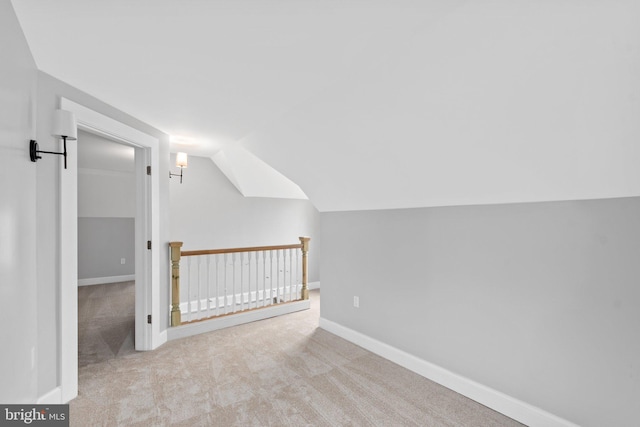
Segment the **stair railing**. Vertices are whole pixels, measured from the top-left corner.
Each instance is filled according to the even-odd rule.
[[[238,248],[201,250],[182,251],[183,242],[170,242],[171,268],[171,326],[178,326],[182,324],[299,300],[309,300],[308,281],[308,267],[309,237],[299,237],[300,244]],[[181,289],[181,276],[185,276],[186,286]],[[186,262],[181,263],[183,257],[187,258]]]

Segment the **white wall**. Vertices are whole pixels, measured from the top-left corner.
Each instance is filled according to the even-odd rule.
[[[36,253],[36,175],[37,165],[29,160],[29,140],[35,138],[36,120],[36,67],[9,0],[0,0],[0,38],[2,45],[0,52],[0,157],[5,165],[0,169],[0,230],[0,298],[3,302],[3,307],[0,311],[0,340],[2,347],[0,354],[0,403],[34,403],[37,396],[37,331],[38,313],[35,301],[37,296],[36,273],[37,258]]]
[[[136,187],[134,148],[126,146],[88,132],[79,131],[77,144],[78,166],[78,279],[86,279],[79,284],[86,283],[89,278],[91,284],[100,283],[102,277],[105,282],[116,281],[135,274],[135,241]],[[123,258],[125,263],[120,263]]]
[[[78,217],[135,218],[136,196],[135,160],[134,148],[85,131],[79,131],[77,144],[78,156]]]
[[[128,173],[90,169],[78,169],[78,217],[109,218],[135,218],[136,182],[134,173]]]
[[[104,218],[84,217],[78,219],[78,273],[79,285],[86,284],[96,284],[118,282],[129,280],[135,273],[135,218]]]
[[[581,426],[635,426],[640,418],[640,289],[640,197],[604,200],[325,213],[321,214],[323,256],[321,314],[324,318]],[[360,296],[360,309],[353,308],[353,296]]]
[[[309,257],[309,282],[320,281],[319,267],[320,259],[320,216],[314,206],[307,200],[263,198],[251,198],[243,197],[234,186],[217,167],[210,158],[190,156],[188,168],[184,170],[183,184],[175,177],[170,180],[171,195],[171,240],[184,242],[183,250],[227,248],[300,243],[297,237],[308,236],[312,237]],[[171,164],[175,166],[175,155],[171,155]],[[178,172],[174,166],[172,172]]]

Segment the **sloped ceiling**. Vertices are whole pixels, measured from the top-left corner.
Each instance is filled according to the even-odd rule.
[[[173,135],[187,135],[201,142],[185,148],[189,154],[211,156],[224,147],[243,146],[299,185],[320,211],[388,208],[632,196],[640,195],[640,27],[640,2],[563,0],[518,2],[510,0],[332,1],[289,0],[199,1],[154,0],[89,2],[80,0],[16,0],[12,1],[39,68]]]
[[[247,150],[239,146],[227,147],[217,152],[211,159],[227,177],[241,194],[246,197],[262,197],[300,199],[307,200],[308,198],[300,188],[295,184]]]

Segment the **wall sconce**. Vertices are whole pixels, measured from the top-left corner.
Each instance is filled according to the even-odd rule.
[[[179,176],[180,178],[180,183],[182,183],[183,173],[183,169],[187,168],[188,164],[187,154],[183,152],[178,152],[176,155],[176,167],[180,168],[180,174],[174,174],[170,171],[169,175],[171,179],[172,176]]]
[[[30,158],[32,162],[36,162],[37,160],[43,158],[37,154],[42,153],[60,155],[64,156],[64,168],[67,169],[67,151],[66,144],[67,140],[77,140],[77,126],[74,114],[72,112],[58,109],[54,113],[54,123],[52,135],[57,138],[62,138],[64,150],[63,152],[54,152],[38,150],[38,143],[34,140],[30,140]]]

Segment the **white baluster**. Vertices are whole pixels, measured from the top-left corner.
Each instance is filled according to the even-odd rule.
[[[239,255],[240,261],[240,311],[244,311],[244,293],[243,289],[244,275],[244,253],[240,253]]]
[[[276,252],[277,264],[277,281],[276,279],[277,286],[277,290],[276,303],[279,303],[281,299],[281,279],[280,281],[281,275],[281,250],[277,250]]]
[[[293,260],[292,249],[288,249],[289,255],[289,301],[293,301],[293,288],[294,284],[293,277]]]
[[[280,292],[280,297],[277,302],[282,302],[286,299],[287,285],[287,275],[285,271],[286,265],[287,260],[285,256],[284,249],[280,250],[280,261],[277,263],[281,266],[278,268],[278,272],[280,275],[278,278],[278,283],[282,285],[277,287],[282,290]]]
[[[196,304],[196,308],[197,310],[196,315],[196,319],[200,319],[201,307],[201,256],[197,256],[197,265],[196,263],[197,271],[197,283]]]
[[[266,293],[266,251],[262,251],[262,258],[263,264],[262,273],[263,283],[262,304],[262,308],[266,305],[265,301]]]
[[[231,311],[234,313],[236,312],[236,265],[238,262],[238,254],[237,252],[231,256],[231,259],[233,263],[233,297],[232,299],[233,303],[233,307]]]
[[[191,275],[192,261],[192,257],[188,257],[188,266],[187,271],[188,269],[187,286],[187,315],[188,321],[191,321],[191,288]]]
[[[211,255],[207,255],[206,258],[206,267],[207,265],[206,272],[206,316],[207,318],[211,317],[210,312],[211,299],[210,297],[211,275]]]
[[[250,274],[250,252],[247,252],[246,255],[246,273],[245,275],[247,279],[246,283],[247,285],[247,309],[250,309],[251,303],[251,295]]]
[[[216,312],[216,316],[220,315],[219,310],[220,303],[219,296],[219,256],[217,253],[215,256],[214,254],[215,276],[215,292]]]
[[[284,260],[283,270],[284,276],[285,276],[283,281],[284,285],[284,289],[285,295],[284,300],[289,302],[290,298],[290,280],[289,283],[289,287],[287,287],[288,278],[290,278],[290,270],[288,262],[289,256],[288,252],[287,250],[283,250]],[[287,295],[287,289],[289,289],[288,296]]]
[[[300,251],[295,251],[296,257],[296,276],[295,274],[296,280],[296,299],[301,299],[301,281],[302,283],[301,276],[301,262]]]
[[[228,274],[227,272],[228,258],[229,255],[225,254],[223,257],[224,271],[224,313],[227,314],[227,310],[228,302],[227,300],[228,290],[227,278]]]
[[[270,283],[269,304],[270,306],[273,302],[273,251],[269,251],[269,255],[270,259],[269,258],[270,270],[270,274],[269,279]]]
[[[275,279],[276,287],[276,297],[275,302],[276,304],[280,302],[281,298],[281,250],[277,250],[276,253],[276,275]]]
[[[251,284],[251,277],[252,277],[251,273],[253,252],[249,252],[248,255],[249,258],[248,263],[248,284],[249,292],[248,290],[249,307],[247,308],[251,309],[252,301],[253,301],[252,297]],[[257,297],[257,291],[256,293],[256,299]]]
[[[288,252],[287,250],[283,250],[283,295],[284,293],[283,300],[287,302],[287,278],[288,274],[287,263]]]

